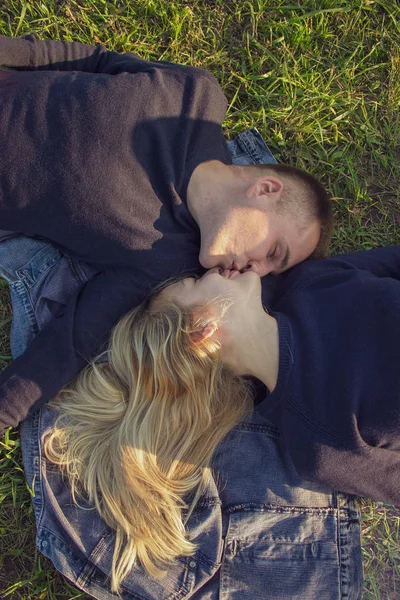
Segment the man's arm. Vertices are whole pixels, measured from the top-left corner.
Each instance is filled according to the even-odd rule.
[[[400,452],[380,447],[372,447],[367,445],[353,450],[340,449],[324,444],[310,444],[308,448],[303,446],[300,453],[294,447],[289,450],[295,466],[299,473],[306,478],[326,484],[340,492],[362,496],[400,507]]]
[[[141,70],[146,61],[131,53],[120,54],[113,51],[109,51],[102,45],[89,45],[76,42],[57,41],[49,40],[45,41],[37,40],[32,34],[22,38],[11,38],[0,35],[0,66],[18,70],[44,70],[81,71],[97,73],[117,74],[123,72],[134,73]]]
[[[0,374],[0,432],[9,426],[15,426],[27,416],[31,408],[37,409],[54,396],[72,379],[77,375],[87,362],[103,349],[112,327],[123,314],[142,301],[144,294],[139,292],[131,273],[121,270],[101,273],[90,280],[80,293],[69,300],[62,315],[56,317],[41,331],[23,354],[19,357]]]

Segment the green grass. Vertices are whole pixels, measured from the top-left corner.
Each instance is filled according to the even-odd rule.
[[[311,171],[325,183],[334,197],[337,220],[333,252],[368,248],[400,242],[400,7],[397,0],[212,0],[136,0],[131,2],[98,0],[25,2],[9,0],[0,7],[0,33],[17,36],[32,32],[43,38],[54,38],[104,44],[111,49],[136,52],[145,58],[170,60],[207,68],[219,79],[229,100],[229,110],[224,129],[228,137],[252,126],[257,126],[279,159]],[[50,564],[35,552],[33,515],[22,471],[17,432],[9,432],[3,439],[0,458],[0,597],[30,600],[87,598],[55,573]],[[393,600],[400,597],[400,512],[366,501],[363,505],[363,542],[366,580],[364,598],[370,600]],[[7,341],[10,322],[10,307],[6,287],[0,288],[0,369],[11,359]]]

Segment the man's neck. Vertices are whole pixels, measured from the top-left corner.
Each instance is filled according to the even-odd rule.
[[[215,160],[200,163],[193,172],[189,181],[187,191],[187,200],[188,208],[193,217],[199,225],[204,211],[212,210],[214,201],[214,192],[221,184],[219,183],[224,177],[227,165]]]

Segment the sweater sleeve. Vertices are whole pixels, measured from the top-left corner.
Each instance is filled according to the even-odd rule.
[[[27,70],[31,71],[40,70],[81,71],[95,73],[117,74],[123,72],[136,73],[146,61],[144,61],[132,53],[126,53],[120,54],[113,51],[109,51],[102,45],[91,45],[74,42],[48,40],[44,41],[38,40],[31,34],[22,38],[11,38],[0,35],[0,67],[18,70]]]
[[[367,271],[378,277],[389,277],[400,280],[400,245],[393,245],[395,246],[383,247],[365,251],[349,253],[332,257],[328,261],[333,261],[341,259],[347,262],[353,267]]]
[[[287,440],[290,447],[289,451],[293,462],[298,472],[307,479],[327,484],[333,489],[340,492],[366,497],[400,507],[400,452],[382,447],[375,447],[365,444],[353,449],[338,448],[325,443],[304,443],[300,446],[297,440]],[[312,439],[306,427],[303,433],[305,438]],[[302,422],[297,422],[298,427],[302,428]]]
[[[138,286],[130,272],[119,271],[104,271],[90,280],[80,293],[71,299],[60,316],[55,317],[36,337],[24,353],[8,366],[0,375],[0,432],[9,426],[17,426],[28,414],[31,409],[36,410],[55,395],[72,379],[76,376],[86,363],[103,349],[111,329],[120,317],[142,301],[143,297],[138,290]]]
[[[365,496],[400,506],[400,372],[397,365],[400,352],[400,299],[399,246],[317,261],[308,261],[308,267],[300,265],[292,270],[291,287],[276,306],[290,324],[290,335],[280,341],[288,345],[292,359],[289,384],[271,407],[288,448],[289,453],[298,472],[308,479],[326,483],[338,491]],[[280,327],[280,339],[285,332]]]

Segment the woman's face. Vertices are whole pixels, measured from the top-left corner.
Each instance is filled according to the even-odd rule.
[[[218,268],[210,269],[201,279],[186,278],[165,288],[157,297],[155,303],[166,301],[175,303],[183,308],[193,308],[193,314],[204,322],[203,339],[211,336],[218,342],[222,361],[238,374],[251,374],[259,376],[253,369],[254,365],[254,355],[259,356],[257,341],[260,337],[260,331],[265,331],[265,326],[271,327],[270,321],[275,324],[275,319],[263,310],[261,295],[261,280],[257,273],[250,271],[243,272],[226,270],[222,271]]]
[[[222,315],[221,309],[223,309],[225,320],[232,322],[235,318],[238,326],[245,326],[247,320],[251,319],[253,312],[262,309],[261,298],[261,279],[253,270],[242,273],[238,271],[222,270],[218,268],[213,268],[205,273],[202,277],[198,279],[191,277],[186,278],[165,288],[159,295],[160,300],[172,301],[185,308],[206,306],[211,309],[217,319]]]

